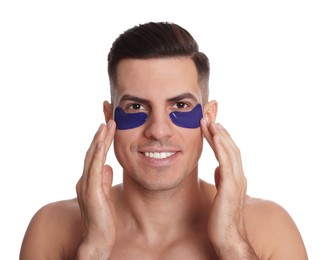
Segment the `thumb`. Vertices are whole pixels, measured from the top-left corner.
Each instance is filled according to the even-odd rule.
[[[102,174],[102,183],[104,192],[107,197],[109,197],[112,185],[113,177],[113,172],[112,168],[108,165],[104,165],[103,167]]]
[[[216,187],[219,188],[220,178],[220,166],[218,166],[215,170],[215,175],[214,173]]]

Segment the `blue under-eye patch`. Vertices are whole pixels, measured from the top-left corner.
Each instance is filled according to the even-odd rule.
[[[200,121],[203,116],[201,104],[197,104],[191,111],[187,112],[179,112],[181,111],[172,112],[169,114],[172,121],[172,122],[178,126],[185,128],[198,128],[200,125]]]
[[[169,116],[172,122],[176,125],[180,127],[187,128],[198,128],[200,125],[200,121],[203,116],[201,104],[197,104],[191,111],[187,112],[182,112],[178,111],[169,113]],[[147,120],[148,114],[143,112],[133,113],[125,113],[123,109],[118,106],[115,110],[114,118],[117,125],[117,129],[122,130],[136,128],[144,124]]]
[[[135,128],[140,126],[144,124],[146,121],[148,117],[148,115],[147,114],[143,112],[133,113],[125,113],[123,109],[119,107],[118,107],[115,109],[115,113],[114,117],[117,127],[117,129],[123,130]]]

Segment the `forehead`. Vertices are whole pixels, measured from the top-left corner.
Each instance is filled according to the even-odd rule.
[[[117,69],[117,82],[115,90],[115,101],[119,100],[124,95],[131,95],[146,98],[151,100],[154,98],[161,99],[161,98],[165,99],[188,92],[194,95],[201,100],[201,93],[199,85],[197,71],[194,63],[191,58],[185,57],[180,57],[178,58],[166,58],[144,59],[125,59],[120,62]]]

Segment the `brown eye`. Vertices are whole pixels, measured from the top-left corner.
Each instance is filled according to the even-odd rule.
[[[141,105],[139,104],[134,104],[130,106],[132,107],[130,108],[137,110],[141,109]]]
[[[130,104],[128,107],[129,110],[143,110],[146,108],[144,106],[138,103],[132,103],[134,104]]]
[[[188,107],[188,105],[186,103],[182,102],[178,102],[173,106],[179,109],[183,109]]]

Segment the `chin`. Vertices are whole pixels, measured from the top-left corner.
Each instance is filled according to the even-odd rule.
[[[131,175],[129,179],[131,179],[135,185],[146,191],[167,191],[172,190],[182,185],[189,177],[193,175],[192,173],[186,174],[177,175],[177,172],[173,171],[173,176],[167,173],[163,172],[161,173],[159,172],[151,174],[149,173],[137,176],[133,176]]]
[[[167,191],[172,190],[179,186],[179,183],[142,183],[141,187],[148,191],[155,191],[153,192],[162,191]]]

